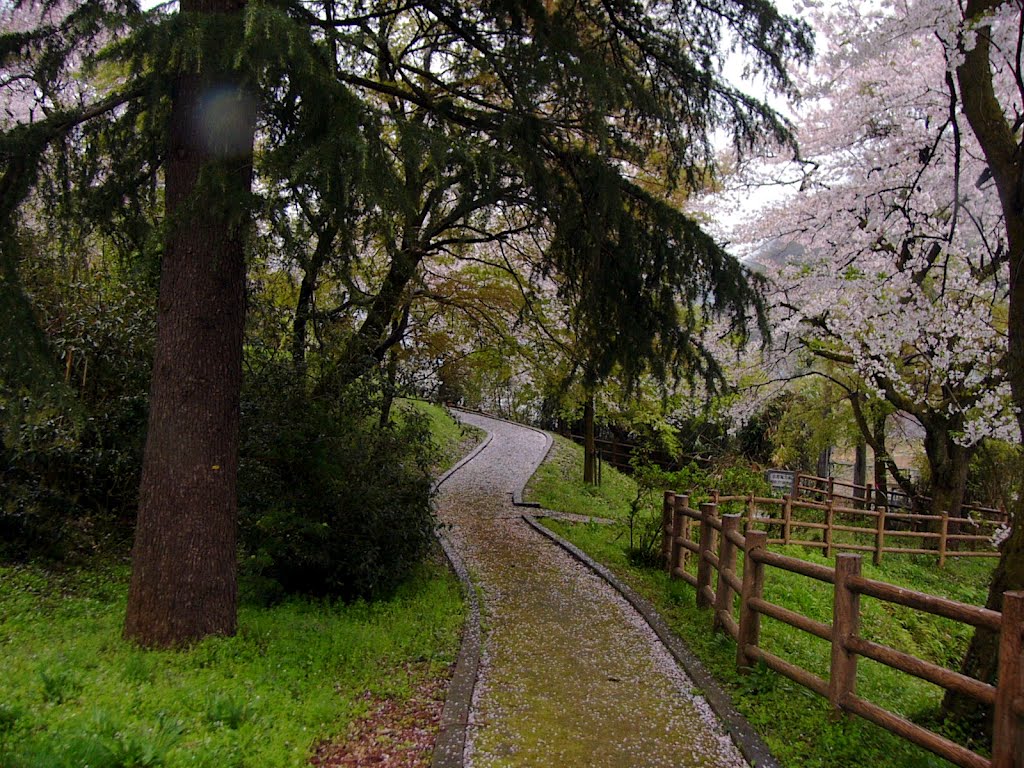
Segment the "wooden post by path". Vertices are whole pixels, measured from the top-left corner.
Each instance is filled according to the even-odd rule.
[[[831,558],[833,554],[834,527],[834,499],[830,494],[826,509],[825,520],[826,527],[824,531],[825,557]]]
[[[661,548],[662,560],[668,568],[671,575],[672,523],[672,517],[674,509],[675,496],[675,492],[666,490],[664,493],[662,516],[662,541]]]
[[[701,503],[700,508],[701,517],[699,533],[700,537],[697,568],[696,605],[701,608],[710,606],[706,592],[711,589],[711,578],[712,566],[707,556],[715,551],[714,530],[711,525],[711,521],[717,514],[717,503]]]
[[[938,548],[939,554],[939,560],[938,564],[940,568],[944,567],[946,562],[948,546],[949,518],[948,512],[944,511],[941,514]]]
[[[718,629],[724,626],[732,619],[732,615],[735,592],[731,586],[726,572],[735,573],[737,557],[737,547],[729,536],[729,532],[738,534],[740,527],[740,515],[723,515],[722,520],[722,529],[719,544],[719,560],[717,586],[715,597],[713,625],[713,629]]]
[[[758,531],[749,531],[745,536],[744,553],[745,551],[744,570],[741,594],[740,616],[737,640],[737,666],[743,671],[752,667],[751,660],[746,651],[748,646],[758,647],[760,632],[760,614],[751,607],[751,599],[762,599],[764,582],[764,565],[755,561],[753,553],[765,549],[767,544],[767,533]]]
[[[783,519],[783,545],[789,545],[791,539],[792,521],[793,495],[788,494],[784,496]]]
[[[1004,592],[999,653],[998,682],[994,711],[992,768],[1024,768],[1024,658],[1024,637],[1024,591]]]
[[[850,638],[857,636],[859,629],[859,595],[849,588],[848,581],[851,576],[859,576],[861,568],[861,556],[854,554],[845,553],[837,555],[835,570],[831,660],[829,684],[829,700],[834,716],[840,716],[843,710],[844,698],[855,691],[856,679],[857,656],[847,650],[846,645]]]
[[[878,513],[876,529],[876,534],[875,549],[873,555],[873,564],[877,566],[881,565],[884,547],[885,530],[887,506],[878,505],[876,509]]]
[[[690,553],[688,549],[679,542],[682,540],[689,540],[692,520],[684,511],[689,509],[689,495],[677,495],[675,499],[673,531],[673,560],[680,573],[684,571]]]

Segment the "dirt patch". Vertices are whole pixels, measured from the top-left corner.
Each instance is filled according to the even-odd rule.
[[[369,714],[353,722],[344,738],[320,742],[310,760],[310,764],[319,768],[336,768],[342,766],[378,766],[382,768],[426,768],[430,765],[451,668],[441,675],[431,675],[423,670],[409,669],[410,678],[418,679],[410,696],[404,700],[375,696],[367,692],[362,698],[367,704]]]

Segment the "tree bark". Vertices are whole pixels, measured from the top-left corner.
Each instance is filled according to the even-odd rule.
[[[867,467],[867,445],[863,437],[857,443],[855,447],[855,459],[853,473],[853,484],[858,487],[854,487],[854,496],[863,499],[866,495]]]
[[[1008,349],[1006,368],[1019,428],[1024,435],[1024,270],[1024,167],[1014,131],[995,93],[990,56],[992,47],[990,27],[984,24],[984,16],[1001,4],[996,0],[967,0],[964,19],[976,30],[976,45],[966,52],[957,72],[963,111],[989,165],[999,197],[1007,238],[1007,260],[1009,264]],[[993,610],[1001,610],[1003,592],[1024,588],[1024,502],[1018,500],[1011,510],[1012,535],[1002,546],[1000,559],[991,581],[986,606]],[[980,628],[975,633],[961,666],[964,673],[990,683],[995,681],[998,638],[996,633]],[[964,726],[991,736],[991,711],[967,696],[951,693],[944,697],[942,712]]]
[[[408,303],[407,288],[417,274],[419,266],[425,254],[420,248],[414,250],[400,250],[395,254],[379,292],[367,309],[365,317],[359,328],[347,342],[340,355],[336,385],[343,387],[353,382],[377,366],[390,348],[401,340],[401,335],[387,333],[388,327]]]
[[[256,106],[229,65],[232,42],[240,40],[245,0],[181,0],[181,14],[192,14],[199,25],[214,24],[217,34],[206,33],[207,49],[222,45],[221,51],[203,50],[203,72],[178,75],[172,90],[166,185],[167,230],[159,291],[156,347],[131,580],[124,635],[146,647],[183,646],[211,634],[230,635],[236,631],[236,549],[238,433],[245,289],[245,252]]]
[[[594,397],[592,393],[588,393],[584,406],[584,484],[596,484],[596,450],[595,427],[595,408]]]
[[[969,463],[975,448],[958,445],[952,437],[952,426],[944,421],[937,425],[925,425],[926,431],[924,443],[931,479],[931,495],[930,514],[936,515],[947,512],[951,518],[959,517],[964,499]]]
[[[336,223],[329,223],[318,232],[316,248],[304,266],[295,311],[291,344],[292,359],[297,372],[301,374],[305,372],[307,337],[307,327],[312,318],[316,291],[319,281],[319,274],[334,246],[339,229]]]

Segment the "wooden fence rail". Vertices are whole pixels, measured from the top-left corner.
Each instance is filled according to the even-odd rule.
[[[831,478],[825,478],[797,472],[793,477],[791,493],[794,499],[826,503],[830,501],[837,502],[842,506],[875,509],[884,507],[888,509],[911,509],[914,505],[915,500],[923,504],[930,502],[930,498],[922,496],[912,497],[901,490],[886,490],[884,493],[870,484],[860,485]],[[975,519],[981,518],[1001,523],[1008,521],[1008,515],[1005,510],[988,507],[973,503],[965,502],[960,506],[963,512]]]
[[[927,515],[891,510],[885,507],[874,509],[838,506],[833,499],[825,503],[795,499],[790,494],[780,498],[736,495],[724,496],[713,490],[711,497],[713,503],[743,509],[744,530],[755,523],[779,534],[768,541],[772,544],[795,545],[821,549],[830,558],[836,551],[871,552],[874,564],[879,565],[885,553],[928,555],[936,557],[941,568],[949,557],[999,557],[993,538],[1003,522],[986,518],[950,518],[948,514]],[[820,532],[820,540],[809,538],[812,532]],[[837,539],[837,533],[847,535]],[[961,533],[965,529],[974,533]]]
[[[662,551],[666,554],[669,574],[695,586],[697,606],[712,608],[713,627],[728,634],[737,644],[737,665],[744,671],[758,661],[828,700],[834,713],[857,715],[964,768],[1024,768],[1024,592],[1005,592],[1002,613],[915,591],[861,576],[859,553],[838,553],[834,569],[769,551],[769,534],[753,525],[778,525],[781,521],[735,514],[718,515],[718,503],[704,503],[696,511],[689,506],[689,495],[667,491],[664,498]],[[860,636],[860,599],[861,595],[1000,633],[998,684],[994,686]],[[948,690],[954,690],[994,708],[992,756],[987,758],[856,695],[858,658],[865,657]],[[771,567],[833,585],[833,619],[829,625],[764,599],[764,586]],[[832,645],[827,681],[761,646],[760,620],[763,615],[815,636]],[[686,569],[689,557],[696,557],[696,574]],[[740,554],[743,558],[742,579],[737,574]],[[696,541],[690,535],[696,525],[698,531]]]

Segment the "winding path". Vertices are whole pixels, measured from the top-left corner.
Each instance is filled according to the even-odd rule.
[[[541,432],[474,414],[458,413],[460,419],[490,432],[491,440],[481,452],[450,476],[440,490],[439,511],[442,521],[450,526],[449,537],[484,595],[484,637],[481,671],[474,693],[466,751],[466,765],[475,768],[495,766],[623,767],[630,766],[744,766],[743,760],[701,696],[640,616],[606,583],[527,525],[511,502],[542,458],[548,442]]]

